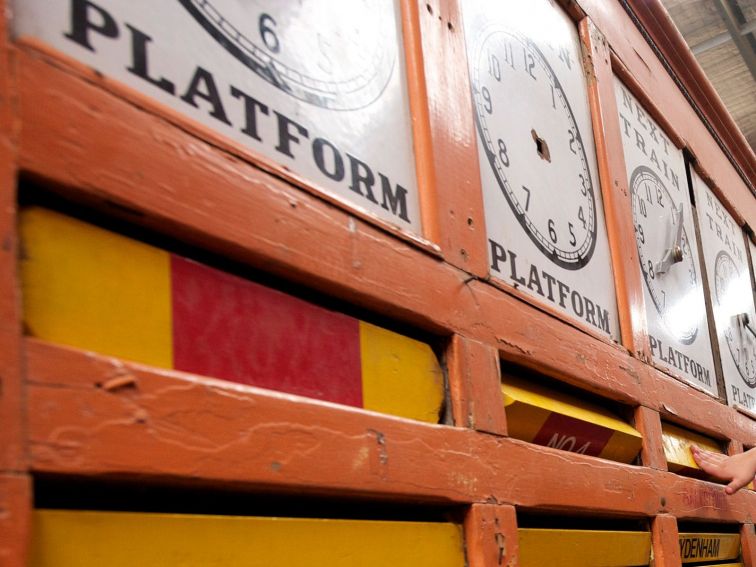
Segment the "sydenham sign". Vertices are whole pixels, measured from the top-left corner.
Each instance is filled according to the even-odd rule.
[[[273,0],[55,0],[15,0],[13,30],[16,38],[32,37],[215,130],[311,181],[315,187],[408,231],[421,235],[420,217],[398,2],[375,0],[344,0],[284,2]]]

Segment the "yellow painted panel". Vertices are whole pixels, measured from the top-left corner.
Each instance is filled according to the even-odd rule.
[[[609,411],[597,405],[526,380],[507,375],[502,378],[502,388],[507,415],[507,423],[511,436],[528,441],[533,440],[540,430],[545,421],[552,412],[563,415],[613,431],[612,435],[600,455],[603,458],[624,462],[631,462],[640,451],[642,440],[641,434],[628,424],[619,419]]]
[[[692,443],[711,451],[719,453],[724,452],[712,439],[689,431],[668,423],[662,423],[662,437],[665,456],[669,465],[669,469],[674,472],[683,468],[699,469],[693,458],[689,448]]]
[[[22,211],[21,218],[22,259],[21,265],[24,305],[24,319],[28,333],[43,339],[136,361],[170,368],[172,364],[172,338],[170,284],[170,262],[168,253],[58,213],[36,207]]]
[[[629,567],[649,565],[651,550],[651,535],[645,532],[575,530],[540,529],[522,528],[518,530],[521,567],[541,567],[548,566],[571,567]]]
[[[443,374],[437,359],[429,345],[393,332],[361,321],[360,326],[360,336],[363,402],[363,407],[375,411],[433,423],[437,423],[444,396]]]
[[[166,567],[170,566],[191,567],[289,567],[306,565],[312,567],[465,567],[461,528],[453,524],[436,523],[241,517],[37,510],[34,515],[31,567]]]
[[[629,435],[624,432],[615,431],[607,444],[601,453],[600,457],[611,460],[627,463],[633,461],[640,451],[642,443],[642,439],[634,435]]]
[[[538,407],[584,421],[621,432],[641,439],[640,433],[626,423],[619,419],[611,412],[595,404],[580,399],[574,396],[553,390],[536,383],[507,375],[502,380],[502,388],[505,398],[505,405],[509,405],[515,401]]]
[[[719,561],[737,559],[740,553],[740,535],[729,533],[724,534],[710,533],[679,533],[680,551],[682,563],[699,563],[707,561]]]
[[[505,395],[505,400],[507,424],[508,435],[514,438],[530,442],[534,439],[543,426],[546,420],[552,412],[536,406],[521,402],[513,398],[509,397]]]

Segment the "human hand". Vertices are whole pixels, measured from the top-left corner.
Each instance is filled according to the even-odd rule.
[[[703,471],[715,477],[730,482],[725,488],[726,494],[733,494],[741,488],[753,481],[756,474],[756,450],[753,449],[744,453],[729,456],[704,450],[692,444],[690,449],[697,464]]]

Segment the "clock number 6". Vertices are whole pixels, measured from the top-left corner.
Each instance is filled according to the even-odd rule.
[[[557,235],[554,227],[554,223],[553,219],[549,219],[548,224],[548,228],[549,236],[553,243],[556,244],[557,242]]]
[[[264,43],[269,50],[274,53],[279,53],[281,48],[279,40],[275,32],[274,27],[277,25],[276,22],[269,14],[263,13],[259,19],[259,33]]]

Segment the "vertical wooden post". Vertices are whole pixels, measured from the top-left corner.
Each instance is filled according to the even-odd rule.
[[[495,348],[459,335],[453,335],[449,352],[448,363],[452,410],[455,425],[501,435],[507,435],[507,429],[501,387],[500,366],[498,352]]]
[[[17,205],[17,145],[18,125],[16,113],[15,76],[13,62],[14,55],[9,38],[7,15],[9,11],[6,0],[0,0],[0,43],[2,50],[0,57],[0,166],[0,566],[21,567],[25,565],[31,519],[31,480],[27,473],[24,427],[25,410],[24,405],[22,363],[22,338],[20,286],[18,276]]]
[[[32,493],[30,477],[24,474],[15,475],[5,474],[0,477],[0,567],[23,567],[27,565],[28,546],[30,541],[32,501]]]
[[[627,236],[634,234],[631,200],[627,185],[627,175],[619,121],[614,91],[614,79],[611,64],[609,45],[603,35],[589,18],[584,18],[579,25],[589,89],[589,97],[602,193],[617,296],[622,342],[625,347],[636,356],[645,361],[651,360],[647,336],[644,300],[641,275],[635,242]]]
[[[664,514],[655,517],[652,523],[652,541],[654,561],[653,563],[654,567],[678,567],[681,563],[679,547],[679,535],[677,525],[677,519],[673,516]]]
[[[515,567],[519,565],[519,556],[516,514],[514,506],[505,505],[473,504],[468,511],[465,519],[464,526],[468,565],[472,567]]]
[[[638,406],[635,411],[635,425],[641,434],[642,438],[641,460],[643,465],[645,466],[664,471],[668,470],[662,440],[662,433],[661,420],[659,412],[643,406]]]
[[[741,526],[740,535],[741,533],[741,551],[743,562],[745,567],[756,567],[756,534],[753,523],[746,523]]]
[[[447,262],[477,276],[484,277],[488,274],[488,258],[480,176],[465,47],[458,0],[404,0],[416,3],[420,27],[430,135],[433,153],[424,159],[432,160],[432,176],[435,180],[436,218],[438,225],[438,241]],[[423,132],[415,132],[415,136],[427,135]]]

